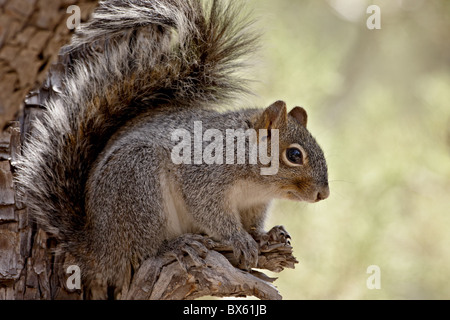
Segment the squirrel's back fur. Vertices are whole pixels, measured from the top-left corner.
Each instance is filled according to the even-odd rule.
[[[34,123],[35,131],[25,144],[17,175],[20,192],[27,197],[27,204],[36,220],[56,237],[70,251],[83,240],[86,221],[85,208],[85,187],[91,167],[111,136],[128,121],[151,109],[167,104],[188,108],[212,106],[246,90],[244,84],[234,73],[242,66],[243,58],[255,45],[254,33],[244,32],[251,24],[233,2],[214,0],[204,4],[199,0],[114,0],[101,2],[89,22],[79,28],[68,46],[63,48],[73,59],[63,80],[63,92],[56,98],[49,101],[43,119]]]

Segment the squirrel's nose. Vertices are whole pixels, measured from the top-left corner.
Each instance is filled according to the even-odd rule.
[[[330,193],[330,191],[329,186],[327,181],[326,184],[318,190],[315,201],[318,202],[322,200],[324,200],[329,197]]]

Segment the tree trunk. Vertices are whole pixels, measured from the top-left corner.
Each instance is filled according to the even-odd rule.
[[[60,294],[50,289],[57,280],[51,270],[53,264],[58,263],[51,251],[56,245],[42,230],[37,231],[36,226],[29,220],[27,209],[16,197],[12,178],[16,156],[20,150],[21,139],[19,123],[15,122],[6,129],[8,122],[17,117],[27,94],[41,85],[46,77],[50,66],[56,60],[60,47],[68,42],[72,33],[65,22],[69,16],[66,12],[69,5],[79,5],[81,22],[87,20],[99,1],[97,0],[0,0],[0,172],[0,299],[27,299],[74,298],[76,294]],[[29,121],[39,112],[39,108],[30,108],[24,122],[22,120],[22,133],[29,131]]]
[[[81,21],[87,20],[99,0],[0,0],[0,126],[0,132],[4,129],[6,123],[17,115],[27,93],[31,90],[40,86],[45,79],[50,66],[55,61],[60,47],[68,42],[72,32],[67,26],[67,20],[71,14],[66,12],[69,5],[79,5]]]

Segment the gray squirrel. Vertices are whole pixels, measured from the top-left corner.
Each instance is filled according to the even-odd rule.
[[[327,166],[323,152],[306,127],[308,114],[302,107],[296,107],[288,114],[285,102],[278,101],[265,109],[253,108],[220,112],[219,107],[248,92],[245,82],[237,74],[245,57],[256,45],[257,38],[253,32],[248,32],[250,23],[241,12],[242,6],[235,1],[209,0],[114,0],[101,2],[90,20],[77,30],[70,44],[63,47],[73,58],[63,79],[62,93],[47,102],[45,116],[34,123],[34,134],[25,141],[17,172],[17,182],[32,215],[43,228],[58,239],[62,247],[74,257],[81,270],[84,285],[103,283],[107,287],[120,288],[144,260],[165,251],[173,240],[184,233],[202,233],[230,245],[242,269],[255,268],[258,257],[258,246],[253,237],[264,232],[264,223],[269,204],[276,198],[313,202],[325,199],[329,194]],[[172,153],[178,141],[173,141],[172,132],[181,129],[193,134],[195,121],[201,121],[204,130],[267,130],[268,134],[260,140],[275,141],[270,130],[278,130],[278,145],[279,163],[276,174],[262,175],[260,169],[267,164],[249,162],[237,164],[174,163]]]

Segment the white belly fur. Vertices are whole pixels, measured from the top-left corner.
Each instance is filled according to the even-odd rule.
[[[186,207],[181,191],[177,186],[175,179],[174,179],[166,174],[161,174],[160,180],[162,191],[165,216],[167,219],[166,225],[167,229],[167,235],[168,239],[172,239],[186,233],[197,233],[201,231],[196,227],[192,218]]]

